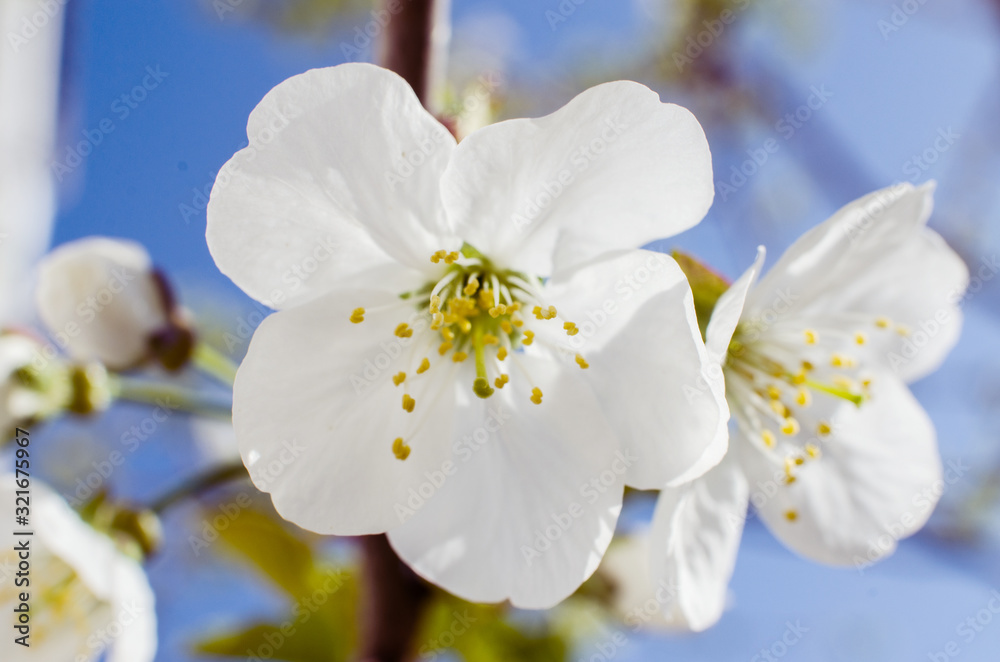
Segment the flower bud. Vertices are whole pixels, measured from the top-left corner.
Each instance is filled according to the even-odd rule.
[[[113,370],[128,370],[154,357],[169,369],[176,369],[187,363],[193,344],[193,335],[184,323],[165,279],[154,270],[149,256],[143,247],[134,242],[100,237],[92,237],[64,244],[46,256],[40,264],[37,303],[42,320],[72,358],[84,361],[98,360]]]

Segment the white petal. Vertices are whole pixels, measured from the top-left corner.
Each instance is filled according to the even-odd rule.
[[[150,335],[167,326],[168,305],[153,275],[150,257],[142,246],[132,241],[92,237],[61,245],[40,262],[37,303],[40,316],[50,332],[72,357],[81,360],[99,360],[115,370],[134,366],[148,356]]]
[[[886,373],[873,376],[871,400],[859,408],[844,402],[830,419],[834,432],[827,438],[813,437],[823,455],[798,467],[794,484],[784,485],[780,459],[740,440],[748,478],[755,487],[752,501],[767,525],[784,543],[802,555],[821,562],[838,565],[853,565],[870,562],[894,551],[897,541],[919,530],[930,515],[940,495],[942,471],[933,424],[908,389],[893,375]],[[816,421],[801,420],[806,435],[815,430]],[[788,518],[788,512],[795,512],[794,522]]]
[[[787,318],[793,315],[837,325],[839,316],[847,325],[843,330],[876,336],[873,320],[883,316],[916,332],[922,329],[927,337],[912,351],[903,349],[903,339],[890,337],[888,342],[875,344],[874,358],[883,364],[890,364],[906,381],[919,378],[937,367],[957,339],[961,324],[961,313],[956,304],[968,282],[968,270],[960,258],[926,224],[933,206],[933,183],[916,188],[906,183],[871,194],[850,204],[795,242],[752,292],[746,305],[748,319],[768,322],[768,315]],[[904,360],[891,362],[888,355],[897,351]]]
[[[729,581],[734,570],[748,504],[748,488],[746,479],[731,453],[716,467],[699,479],[681,488],[668,488],[662,491],[655,511],[651,533],[652,582],[674,596],[662,605],[669,622],[696,631],[702,631],[715,624],[721,616],[725,607]]]
[[[764,246],[759,246],[754,263],[730,287],[717,301],[706,331],[706,347],[710,357],[720,365],[724,363],[733,334],[740,320],[748,294],[756,282],[762,268],[766,252]]]
[[[597,567],[611,539],[621,506],[624,473],[629,460],[615,451],[615,441],[585,383],[548,361],[520,355],[517,360],[521,368],[510,371],[510,384],[486,400],[478,400],[463,392],[472,401],[461,403],[450,465],[440,467],[437,482],[434,476],[426,477],[428,501],[413,500],[414,517],[388,534],[395,551],[419,574],[462,598],[476,602],[498,602],[505,599],[522,608],[549,608],[571,594]],[[529,402],[533,383],[544,391],[540,406]]]
[[[459,145],[443,179],[443,196],[462,238],[501,264],[543,275],[553,274],[554,259],[562,269],[586,261],[606,250],[638,247],[652,240],[677,234],[701,221],[714,197],[710,151],[701,126],[689,111],[676,105],[661,103],[656,93],[635,82],[620,81],[599,85],[582,93],[557,112],[539,119],[518,119],[491,125],[473,133]]]
[[[658,489],[670,481],[694,479],[720,460],[726,449],[725,423],[728,419],[721,369],[709,361],[697,323],[690,286],[679,266],[669,256],[649,251],[637,250],[605,254],[588,265],[554,276],[543,293],[557,308],[560,319],[535,323],[540,342],[547,342],[575,370],[574,357],[579,353],[591,366],[582,373],[588,379],[625,450],[640,460],[631,468],[625,483],[641,489]],[[566,335],[559,320],[574,321],[580,332],[573,337]]]
[[[269,493],[280,515],[304,528],[323,534],[350,535],[382,533],[400,522],[398,506],[405,503],[410,490],[424,481],[424,471],[436,470],[446,458],[452,432],[457,366],[432,352],[426,322],[419,326],[412,306],[384,293],[336,292],[303,305],[271,315],[257,328],[235,382],[233,420],[240,452],[257,487]],[[391,448],[398,436],[413,450],[407,460],[398,460]],[[413,338],[398,338],[392,332],[401,321],[413,324]],[[353,309],[366,306],[365,321],[356,325],[348,321]],[[404,392],[417,400],[413,413],[406,413],[401,406]],[[421,376],[414,371],[425,355],[435,364]],[[391,376],[406,371],[406,382],[395,387]]]
[[[453,137],[420,104],[410,87],[396,74],[371,65],[354,63],[309,71],[284,81],[269,92],[251,114],[248,123],[249,146],[236,154],[222,169],[213,189],[208,208],[207,241],[218,268],[255,299],[280,310],[317,296],[335,286],[355,286],[373,279],[396,282],[402,265],[415,270],[431,268],[430,255],[438,249],[459,247],[451,237],[440,201],[439,181],[455,145]]]

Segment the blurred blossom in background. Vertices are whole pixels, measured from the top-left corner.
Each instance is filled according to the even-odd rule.
[[[877,565],[831,569],[803,560],[779,544],[750,512],[722,620],[701,634],[678,634],[656,627],[656,604],[619,623],[599,615],[587,601],[569,602],[548,613],[515,613],[487,632],[493,608],[440,601],[428,620],[421,656],[446,647],[441,659],[511,660],[478,644],[492,640],[509,655],[541,660],[812,660],[831,661],[996,660],[1000,644],[1000,352],[1000,137],[1000,3],[989,0],[846,0],[835,4],[804,0],[451,0],[452,25],[447,70],[437,72],[436,105],[455,114],[460,135],[494,120],[550,113],[593,84],[620,79],[637,80],[692,111],[705,128],[714,159],[715,203],[701,225],[650,248],[666,252],[681,247],[734,280],[751,263],[760,243],[774,260],[800,235],[852,200],[894,183],[938,181],[932,226],[963,257],[972,275],[967,294],[956,293],[965,318],[961,339],[941,369],[912,386],[936,426],[945,469],[940,503],[928,526]],[[246,117],[267,91],[282,80],[311,68],[375,59],[383,26],[372,4],[359,0],[186,0],[167,2],[2,0],[0,9],[0,319],[5,325],[30,323],[31,269],[45,248],[95,234],[129,239],[143,244],[209,342],[238,361],[268,310],[250,300],[217,270],[205,246],[206,204],[219,168],[246,143]],[[348,659],[355,640],[357,582],[352,546],[297,530],[275,518],[268,498],[245,482],[211,491],[208,500],[171,509],[164,518],[164,547],[146,566],[156,598],[159,638],[158,661],[215,660],[213,652],[303,661]],[[108,489],[125,501],[149,504],[199,468],[239,459],[227,422],[193,422],[167,404],[117,404],[105,418],[59,420],[34,432],[35,472],[75,506]],[[639,535],[648,526],[654,499],[639,495],[628,502],[618,532]],[[600,594],[643,556],[628,550],[622,567],[608,569],[582,590]],[[280,635],[280,624],[306,611],[339,627],[302,626],[300,636]],[[255,625],[273,638],[270,656],[246,644]],[[217,384],[187,375],[182,381],[212,391]],[[251,541],[269,539],[264,552]],[[305,642],[324,645],[321,656]]]

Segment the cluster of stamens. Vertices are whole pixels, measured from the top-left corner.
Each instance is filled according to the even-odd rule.
[[[541,280],[516,271],[498,268],[473,248],[466,245],[461,253],[439,250],[430,257],[431,262],[444,265],[446,269],[438,281],[419,290],[402,295],[403,299],[415,301],[422,319],[429,323],[430,334],[422,333],[415,343],[411,362],[413,369],[396,373],[392,378],[396,387],[403,386],[402,409],[412,414],[419,405],[406,385],[415,383],[416,378],[440,362],[463,363],[471,358],[476,368],[471,390],[480,398],[488,398],[510,382],[509,361],[517,362],[517,353],[536,342],[536,332],[528,326],[538,324],[559,324],[559,314],[554,306],[544,304],[540,289]],[[402,461],[409,456],[411,449],[400,436],[392,445],[393,454]],[[413,338],[414,328],[404,322],[395,327],[395,335],[400,338]],[[533,383],[529,400],[536,405],[542,404],[543,392]],[[570,337],[580,332],[572,321],[562,321],[562,329]],[[356,324],[364,322],[365,308],[354,309],[349,319]],[[581,370],[590,366],[582,355],[576,353],[575,362]]]
[[[775,331],[768,334],[766,340],[747,340],[748,334],[738,327],[729,348],[725,366],[727,396],[732,404],[733,417],[747,438],[757,441],[769,452],[778,454],[784,469],[784,483],[789,486],[798,480],[800,467],[821,457],[821,445],[827,442],[835,422],[811,416],[816,422],[815,429],[804,431],[800,422],[816,399],[834,397],[861,407],[870,396],[871,379],[864,374],[850,346],[858,350],[869,343],[869,331],[858,330],[850,334],[838,329],[803,328],[800,335]],[[902,326],[895,326],[886,317],[874,319],[870,330],[875,333],[895,332],[907,336],[908,330]],[[790,510],[785,513],[787,521],[794,522],[800,517],[797,511]],[[832,353],[825,347],[837,346],[840,350]]]

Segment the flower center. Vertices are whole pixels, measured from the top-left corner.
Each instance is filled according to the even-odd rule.
[[[838,325],[827,328],[805,327],[791,330],[774,327],[761,334],[740,324],[729,346],[724,368],[728,398],[737,424],[747,438],[780,457],[784,466],[785,484],[796,482],[799,467],[821,456],[820,447],[832,433],[836,421],[822,415],[832,410],[833,399],[845,400],[861,408],[868,399],[872,381],[854,355],[869,343],[869,333],[908,333],[904,327],[894,326],[886,317],[860,320],[860,329],[851,332]],[[799,421],[812,420],[815,428],[804,430]],[[798,514],[791,510],[786,514],[789,521],[796,521]],[[821,410],[807,415],[809,408]]]
[[[57,557],[38,549],[37,571],[32,574],[33,589],[30,615],[32,643],[41,647],[50,638],[65,638],[74,640],[73,652],[82,657],[94,654],[95,640],[94,633],[108,624],[112,618],[110,604],[97,597],[85,584],[70,566]],[[19,590],[14,590],[12,581],[8,587],[5,581],[5,586],[0,587],[0,605],[8,605],[12,610],[20,603]],[[0,558],[5,568],[16,567],[18,560],[16,554],[9,552]]]
[[[506,366],[536,340],[536,331],[529,327],[538,324],[561,325],[563,332],[572,337],[580,331],[573,322],[561,320],[555,307],[544,301],[540,278],[514,270],[499,268],[472,246],[465,244],[460,252],[437,251],[429,258],[433,263],[445,265],[446,269],[440,279],[414,291],[402,294],[401,298],[414,301],[422,320],[428,323],[430,342],[425,341],[426,354],[416,353],[409,370],[399,372],[392,377],[395,385],[413,384],[435,365],[444,361],[462,364],[471,358],[476,368],[471,390],[480,398],[487,399],[510,382],[510,373]],[[405,460],[412,451],[401,436],[392,443],[392,451],[398,459]],[[402,408],[412,414],[418,406],[417,400],[404,385]],[[398,338],[412,338],[416,329],[406,321],[394,328]],[[544,397],[541,389],[532,383],[530,402],[540,406]],[[359,307],[351,314],[350,321],[357,324],[364,321],[365,310]],[[577,353],[575,360],[580,369],[586,369],[590,365]]]

